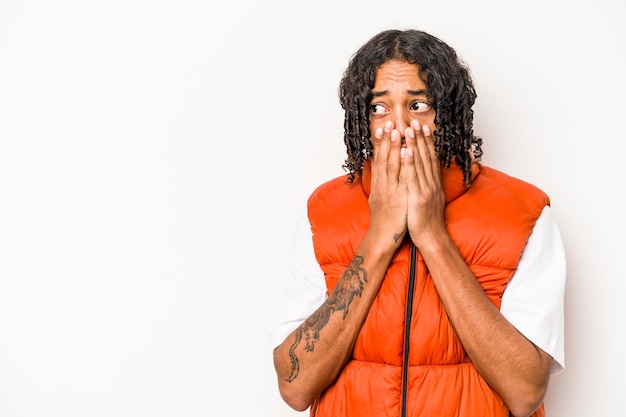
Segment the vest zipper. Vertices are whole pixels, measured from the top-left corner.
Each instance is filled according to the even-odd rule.
[[[401,409],[401,417],[406,417],[407,413],[407,408],[408,373],[410,346],[410,331],[412,314],[412,310],[414,294],[414,288],[416,272],[416,254],[417,250],[415,245],[412,245],[411,253],[407,300],[405,315],[404,347],[403,358],[402,381],[401,394],[402,392]]]

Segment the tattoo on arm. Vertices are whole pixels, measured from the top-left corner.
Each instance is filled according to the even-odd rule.
[[[405,231],[401,231],[403,232],[396,233],[393,237],[394,242],[397,243],[401,237],[405,234]],[[408,218],[406,214],[404,217],[405,226]]]
[[[296,349],[300,344],[304,335],[305,343],[305,351],[310,352],[314,350],[315,343],[319,340],[319,334],[322,328],[328,323],[331,313],[343,310],[343,320],[347,317],[350,305],[356,296],[360,297],[367,279],[367,272],[362,266],[365,258],[356,255],[344,273],[331,294],[323,305],[302,324],[295,332],[295,340],[289,351],[289,355],[292,365],[292,369],[290,374],[286,381],[291,382],[299,375],[299,360],[295,352]]]

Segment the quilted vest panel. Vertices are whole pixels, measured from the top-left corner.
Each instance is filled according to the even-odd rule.
[[[542,191],[531,185],[488,167],[475,164],[473,185],[468,189],[462,187],[462,171],[456,166],[443,170],[444,189],[446,193],[445,221],[450,234],[470,268],[494,305],[499,309],[502,295],[517,266],[521,254],[537,219],[549,199]],[[408,378],[407,413],[408,417],[435,416],[510,416],[507,407],[480,376],[464,350],[450,323],[422,257],[418,251],[410,332],[410,348]],[[404,333],[411,250],[411,242],[405,241],[397,251],[355,344],[352,357],[337,379],[312,405],[310,414],[318,417],[369,416],[400,416],[401,404]],[[316,256],[325,275],[328,291],[332,290],[353,258],[367,231],[369,220],[369,164],[365,165],[362,176],[357,176],[352,184],[347,184],[344,177],[336,178],[319,187],[309,198],[308,210]],[[544,416],[543,405],[533,416]]]

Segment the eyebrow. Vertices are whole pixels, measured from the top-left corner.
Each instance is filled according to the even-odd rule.
[[[418,90],[407,90],[408,95],[413,95],[417,96],[422,95],[427,95],[427,91],[425,89],[422,89]],[[375,98],[384,96],[388,94],[389,94],[388,90],[383,90],[385,91],[372,91],[372,98]]]

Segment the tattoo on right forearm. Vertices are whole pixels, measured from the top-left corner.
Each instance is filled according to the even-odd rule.
[[[301,325],[295,332],[295,340],[289,350],[289,355],[292,366],[291,372],[285,381],[292,382],[298,376],[300,368],[299,365],[299,359],[295,352],[296,348],[300,345],[303,335],[306,343],[304,347],[304,351],[311,352],[314,350],[315,344],[319,339],[319,334],[322,328],[326,326],[330,318],[331,313],[343,310],[343,319],[346,318],[349,312],[349,307],[355,297],[360,297],[367,279],[367,272],[362,266],[364,259],[362,256],[355,256],[353,260],[344,273],[331,294],[324,304]]]
[[[403,232],[396,233],[393,237],[394,242],[397,243],[401,237],[405,234],[406,231],[401,231]],[[404,218],[405,226],[408,218],[406,214],[405,213]]]

